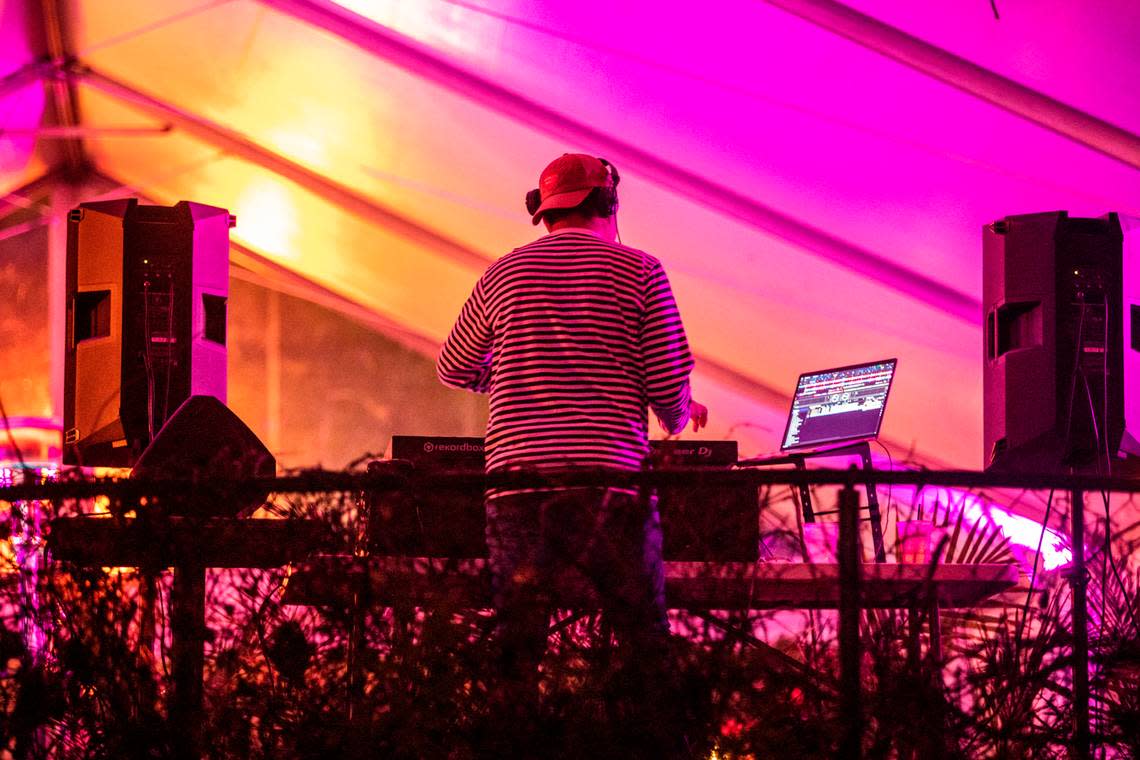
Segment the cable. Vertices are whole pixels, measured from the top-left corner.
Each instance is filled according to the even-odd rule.
[[[152,344],[151,325],[149,316],[150,294],[150,280],[145,280],[143,284],[144,325],[143,334],[144,339],[143,356],[144,371],[147,381],[147,417],[148,443],[154,439],[155,435],[154,413],[155,397],[154,368],[150,353]]]
[[[1099,451],[1101,442],[1100,431],[1100,425],[1098,425],[1095,404],[1091,392],[1091,387],[1085,374],[1081,371],[1080,376],[1086,393],[1086,397],[1089,403],[1090,418],[1094,434],[1094,438],[1097,442],[1097,456],[1095,461],[1096,465],[1097,475],[1102,476],[1103,472],[1099,455]]]
[[[618,225],[618,218],[617,213],[618,209],[616,203],[615,204],[614,212],[612,216],[616,241],[619,245],[623,245],[621,240],[620,231]],[[614,190],[615,198],[616,200],[616,183],[613,183],[613,171],[611,167],[610,171],[611,181],[611,186]]]
[[[1110,318],[1108,297],[1105,293],[1103,302],[1104,318],[1102,365],[1102,399],[1104,439],[1104,452],[1107,476],[1111,478],[1112,474],[1111,450],[1109,424],[1109,402],[1108,398],[1109,392],[1108,380],[1109,330]]]
[[[166,343],[164,344],[166,348],[165,383],[163,403],[162,424],[166,422],[170,415],[169,404],[173,359],[172,354],[177,344],[174,337],[174,319],[173,314],[175,306],[174,299],[174,286],[172,278],[168,281],[167,304],[167,317]]]
[[[1070,443],[1072,431],[1072,419],[1078,375],[1080,371],[1080,357],[1083,340],[1083,333],[1086,305],[1082,300],[1076,338],[1074,342],[1074,356],[1072,368],[1070,375],[1070,392],[1067,406],[1065,434],[1062,441],[1067,450]]]
[[[1111,550],[1109,542],[1110,528],[1107,492],[1101,491],[1105,498],[1105,527],[1104,550],[1106,558],[1102,560],[1102,567],[1100,587],[1101,604],[1100,617],[1100,637],[1103,638],[1105,623],[1107,597],[1106,593],[1108,566],[1111,559]],[[1081,371],[1081,376],[1089,405],[1090,417],[1098,450],[1095,459],[1097,474],[1099,476],[1103,475],[1100,456],[1101,441],[1100,428],[1097,423],[1095,403],[1091,393],[1091,387],[1085,374]],[[1074,547],[1074,550],[1083,551],[1083,547]],[[1079,508],[1084,509],[1082,504]],[[1078,508],[1075,504],[1074,509]]]
[[[893,503],[893,483],[887,482],[888,491],[887,498],[887,506],[884,512],[889,518],[891,507]],[[893,472],[894,467],[893,460],[888,448],[875,437],[874,442],[879,445],[887,456],[889,464],[889,471]],[[895,517],[896,525],[898,521],[897,511]]]
[[[1109,424],[1108,373],[1109,328],[1110,318],[1107,297],[1101,303],[1103,308],[1102,357],[1102,422],[1098,426],[1096,405],[1091,392],[1091,386],[1086,375],[1081,372],[1098,451],[1096,461],[1098,475],[1107,474],[1111,478],[1112,470],[1112,459]],[[1111,540],[1112,530],[1110,500],[1107,490],[1101,490],[1105,523],[1100,591],[1101,597],[1101,609],[1100,634],[1103,639],[1106,622],[1108,575],[1110,566],[1121,590],[1126,591],[1112,552]],[[1127,608],[1134,627],[1136,626],[1135,614],[1129,604]],[[1101,454],[1103,454],[1105,470],[1101,469]]]
[[[1111,552],[1111,523],[1109,519],[1109,496],[1107,491],[1102,490],[1101,493],[1104,505],[1106,525],[1105,534],[1105,557],[1103,561],[1107,562],[1111,567],[1115,578],[1121,590],[1127,595],[1127,590]],[[1135,611],[1131,603],[1126,603],[1125,608],[1136,632],[1140,632],[1140,624],[1138,624]],[[1102,580],[1102,600],[1104,596],[1104,584]]]
[[[359,467],[362,464],[371,460],[377,460],[384,459],[384,455],[381,453],[376,453],[368,451],[362,454],[350,461],[345,467],[345,471],[352,471]]]
[[[1030,580],[1018,625],[1014,651],[1019,651],[1030,602],[1034,589],[1042,544],[1049,520],[1055,490],[1050,488],[1045,514],[1041,523],[1041,530],[1033,563]]]
[[[744,420],[738,420],[731,425],[727,430],[725,434],[726,438],[731,437],[736,430],[741,429],[755,429],[767,432],[773,432],[771,427],[757,423]]]
[[[78,58],[85,59],[93,52],[131,40],[141,35],[181,21],[193,16],[225,4],[233,2],[233,0],[215,0],[183,11],[89,45],[76,54]]]
[[[1098,476],[1106,473],[1111,478],[1112,470],[1109,423],[1108,376],[1108,349],[1109,313],[1107,297],[1102,304],[1104,309],[1104,320],[1102,366],[1102,425],[1097,425],[1095,404],[1091,392],[1091,386],[1082,372],[1084,383],[1098,449],[1103,448],[1105,471],[1101,470],[1100,450],[1096,459]],[[1105,490],[1100,490],[1104,507],[1105,528],[1104,533],[1101,581],[1101,636],[1103,637],[1106,615],[1108,573],[1110,566],[1114,577],[1122,591],[1127,592],[1112,553],[1111,539],[1112,535],[1111,515],[1109,493]],[[1127,611],[1134,627],[1138,626],[1132,605],[1126,605]],[[1103,437],[1099,431],[1104,430]]]

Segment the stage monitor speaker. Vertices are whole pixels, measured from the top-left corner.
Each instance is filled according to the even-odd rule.
[[[1065,211],[1012,216],[983,227],[984,374],[984,441],[986,470],[1038,473],[1097,472],[1116,465],[1128,448],[1124,411],[1125,384],[1124,363],[1123,236],[1120,221],[1114,212],[1099,218],[1072,218]]]
[[[275,458],[251,430],[227,407],[214,396],[192,396],[181,404],[138,458],[131,474],[132,479],[173,480],[210,484],[244,480],[273,478],[277,472]],[[167,502],[167,513],[206,516],[223,515],[232,516],[253,511],[264,501],[265,493],[239,495],[218,491],[204,490],[193,503]]]
[[[91,466],[131,466],[174,410],[191,395],[208,395],[226,401],[226,316],[229,234],[234,219],[224,209],[183,201],[171,207],[143,205],[133,198],[80,204],[68,217],[66,276],[67,322],[65,354],[64,463]]]

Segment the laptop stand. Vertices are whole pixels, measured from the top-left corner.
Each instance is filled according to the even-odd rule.
[[[797,470],[806,470],[806,459],[824,456],[836,456],[857,455],[861,458],[863,472],[869,475],[873,470],[869,441],[862,441],[833,448],[803,452],[786,452],[781,456],[739,461],[736,466],[755,466],[793,463]],[[884,563],[886,559],[883,540],[880,507],[873,478],[868,477],[865,482],[875,559],[876,563]],[[816,514],[813,510],[809,486],[805,481],[797,485],[804,521],[809,523],[814,522]]]

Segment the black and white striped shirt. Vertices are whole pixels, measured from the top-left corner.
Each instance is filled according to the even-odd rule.
[[[444,385],[490,393],[490,409],[485,448],[488,471],[506,467],[586,466],[638,470],[647,452],[647,407],[651,407],[671,432],[679,432],[688,421],[690,404],[689,375],[693,365],[682,323],[667,277],[659,261],[646,253],[598,238],[587,230],[561,230],[515,250],[490,266],[476,283],[437,359],[437,374]]]

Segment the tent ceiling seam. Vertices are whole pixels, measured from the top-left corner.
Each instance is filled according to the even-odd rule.
[[[58,75],[70,81],[80,81],[114,98],[152,115],[158,115],[198,138],[293,182],[334,205],[354,215],[381,225],[405,238],[469,267],[481,268],[491,261],[490,257],[430,229],[310,168],[266,148],[240,133],[178,108],[136,88],[116,80],[81,63],[74,63],[59,70]]]
[[[642,173],[647,179],[721,213],[776,236],[832,262],[881,283],[970,324],[976,324],[981,314],[980,300],[920,272],[914,271],[742,194],[583,123],[574,120],[450,62],[431,49],[326,0],[258,0],[264,4],[305,23],[320,28],[373,55],[518,122],[555,137],[586,145],[612,160]]]
[[[439,346],[432,338],[402,325],[397,319],[379,312],[375,307],[364,305],[308,278],[246,245],[231,239],[229,243],[230,254],[231,275],[246,281],[306,300],[336,312],[382,334],[408,348],[426,355],[433,354]],[[133,183],[126,183],[108,173],[96,172],[98,176],[124,190],[140,196],[149,203],[163,202],[150,196]],[[235,268],[249,274],[234,273]]]
[[[95,52],[124,43],[142,35],[185,20],[191,17],[214,9],[220,6],[236,2],[236,0],[209,0],[209,1],[174,14],[112,36],[88,45],[77,53],[77,57],[86,57]]]
[[[381,313],[373,306],[366,306],[323,285],[301,275],[243,244],[230,240],[231,251],[237,255],[231,258],[231,265],[245,270],[250,276],[236,275],[241,279],[296,297],[306,300],[334,311],[380,333],[403,346],[424,355],[433,357],[438,348],[438,342],[426,335],[403,325],[399,320]]]
[[[606,55],[621,58],[639,65],[661,71],[669,75],[682,78],[800,116],[806,117],[822,124],[899,145],[967,167],[980,168],[987,172],[1008,177],[1023,183],[1050,187],[1066,194],[1077,195],[1099,203],[1106,203],[1105,199],[1092,195],[1087,191],[1053,181],[1045,177],[1012,169],[990,161],[906,136],[900,132],[880,128],[852,119],[766,94],[745,86],[733,84],[720,79],[699,74],[692,70],[633,53],[627,49],[598,43],[589,39],[555,30],[529,20],[483,7],[465,0],[440,0],[445,3]]]

